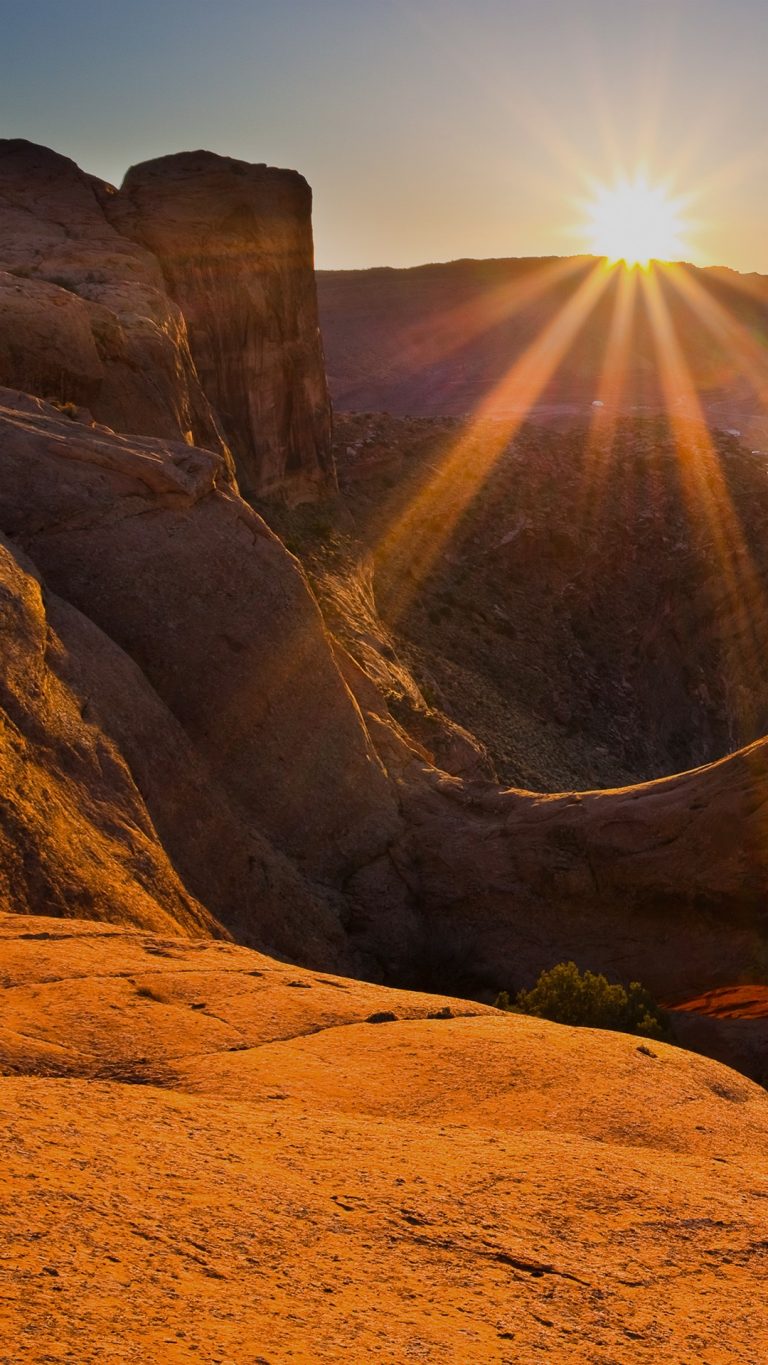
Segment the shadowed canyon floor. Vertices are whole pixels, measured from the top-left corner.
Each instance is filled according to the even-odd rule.
[[[768,1255],[768,1096],[717,1063],[622,1035],[575,1030],[438,997],[392,991],[281,964],[233,944],[163,938],[92,923],[6,915],[0,922],[2,944],[0,1314],[7,1325],[0,1361],[218,1363],[226,1365],[281,1365],[287,1361],[474,1362],[521,1365],[540,1360],[655,1365],[752,1365],[768,1351],[768,1318],[763,1291]]]

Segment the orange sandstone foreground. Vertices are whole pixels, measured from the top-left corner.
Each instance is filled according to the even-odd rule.
[[[230,943],[166,938],[90,922],[5,915],[0,922],[2,977],[0,1165],[0,1361],[257,1365],[297,1362],[550,1362],[751,1365],[768,1357],[768,1095],[716,1062],[627,1036],[567,1028],[465,1002],[377,987],[287,965]]]

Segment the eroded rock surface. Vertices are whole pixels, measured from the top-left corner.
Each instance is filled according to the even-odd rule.
[[[119,195],[106,202],[107,214],[120,231],[147,246],[160,262],[170,295],[180,306],[188,326],[192,352],[204,390],[216,408],[235,456],[239,482],[246,495],[280,493],[293,500],[315,494],[318,488],[334,481],[330,439],[330,411],[318,322],[311,222],[311,190],[300,174],[197,151],[160,158],[129,169]]]
[[[236,456],[238,475],[245,493],[309,499],[335,483],[330,436],[330,409],[318,321],[313,259],[310,188],[296,172],[249,164],[203,152],[167,157],[131,169],[121,192],[81,171],[70,159],[20,139],[0,141],[0,382],[67,406],[80,421],[93,417],[119,431],[179,439]]]
[[[0,538],[0,771],[3,777],[0,810],[0,902],[7,911],[89,916],[157,930],[207,935],[225,932],[211,914],[184,888],[160,842],[144,802],[117,747],[83,715],[84,705],[65,680],[68,637],[54,632],[46,616],[43,586],[33,567],[14,545]],[[100,640],[90,640],[98,667]]]
[[[159,265],[149,252],[117,232],[107,219],[103,206],[115,192],[86,175],[70,159],[24,140],[0,140],[0,382],[61,403],[87,407],[96,419],[122,431],[174,438],[226,451],[218,422],[201,387],[189,351],[186,325],[180,308],[168,297]]]
[[[0,1043],[0,1225],[5,1252],[3,1365],[49,1360],[118,1365],[134,1354],[150,1362],[243,1359],[243,1342],[255,1361],[407,1361],[529,1365],[543,1359],[580,1365],[696,1360],[752,1365],[768,1351],[765,1295],[768,1099],[763,1091],[724,1067],[661,1044],[502,1014],[441,997],[406,994],[286,966],[236,946],[118,932],[103,925],[10,917],[0,923],[4,1007]]]
[[[768,773],[765,741],[690,773],[614,791],[541,795],[498,788],[490,779],[443,774],[383,704],[372,679],[330,639],[298,563],[229,484],[223,457],[181,444],[127,437],[71,422],[35,399],[5,392],[0,417],[0,526],[32,556],[50,588],[95,624],[140,670],[153,698],[135,711],[120,700],[131,667],[104,656],[90,685],[87,664],[72,665],[67,680],[124,756],[184,884],[234,933],[293,955],[416,985],[425,980],[471,995],[527,986],[542,969],[565,957],[624,980],[637,977],[664,998],[757,978],[765,971],[768,876],[764,820]],[[258,871],[265,839],[294,863],[260,875]],[[173,791],[187,791],[196,817],[186,826]],[[211,803],[193,797],[209,778]],[[221,835],[226,857],[206,853]],[[267,881],[269,911],[257,909]],[[171,752],[152,738],[165,730]]]
[[[0,420],[0,525],[30,553],[52,589],[86,615],[130,655],[188,735],[209,772],[241,810],[314,877],[334,884],[384,852],[400,829],[394,793],[336,665],[318,611],[299,566],[256,513],[230,487],[225,461],[217,453],[75,425],[38,401],[5,392]]]

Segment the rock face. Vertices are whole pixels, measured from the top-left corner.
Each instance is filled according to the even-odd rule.
[[[5,392],[1,419],[0,496],[2,528],[31,554],[50,587],[98,625],[134,660],[191,740],[209,772],[241,810],[312,876],[333,884],[382,853],[400,829],[394,795],[336,665],[318,611],[298,565],[254,511],[230,488],[225,460],[215,453],[147,439],[117,437],[111,432],[70,422],[37,400]]]
[[[538,1360],[579,1365],[709,1361],[755,1365],[768,1351],[765,1286],[768,1100],[762,1090],[722,1066],[665,1045],[466,1006],[467,1002],[387,990],[279,964],[240,947],[127,933],[91,923],[0,917],[4,994],[0,1049],[0,1233],[5,1253],[3,1307],[10,1362],[75,1359],[82,1365],[205,1361],[426,1362],[430,1365],[529,1365]]]
[[[133,167],[126,176],[120,194],[105,201],[106,212],[119,231],[146,246],[160,262],[169,293],[180,306],[187,323],[193,357],[205,391],[219,415],[235,457],[239,482],[246,495],[281,492],[293,499],[305,497],[333,480],[330,440],[330,414],[317,312],[311,224],[311,191],[301,175],[261,165],[253,165],[201,151],[165,157]]]
[[[707,986],[765,978],[768,938],[765,910],[768,882],[763,810],[768,790],[768,741],[764,740],[717,763],[692,772],[620,790],[539,796],[525,792],[499,792],[435,775],[429,798],[423,780],[413,775],[402,791],[406,823],[417,834],[429,940],[447,965],[442,980],[460,979],[469,993],[508,975],[511,990],[531,984],[542,970],[567,958],[621,980],[641,979],[662,999]]]
[[[689,774],[619,791],[542,797],[440,773],[389,716],[369,678],[348,669],[362,713],[341,677],[331,641],[297,562],[231,487],[222,456],[183,445],[119,435],[70,421],[38,400],[5,392],[0,407],[0,527],[33,558],[48,587],[70,606],[50,606],[52,627],[74,643],[61,678],[106,739],[118,749],[183,884],[238,938],[270,944],[302,960],[344,963],[418,983],[418,947],[431,959],[432,980],[471,992],[527,985],[541,969],[565,957],[618,977],[638,977],[665,996],[744,979],[758,967],[765,952],[768,870],[761,819],[768,779],[765,742]],[[112,642],[86,663],[96,629]],[[74,607],[89,620],[68,619]]]
[[[201,152],[163,158],[130,170],[122,193],[84,173],[69,158],[22,140],[0,141],[0,382],[66,406],[80,407],[118,431],[177,439],[234,456],[245,493],[307,500],[335,482],[330,439],[330,411],[317,313],[311,222],[311,191],[297,173],[243,163]]]
[[[43,588],[34,568],[17,549],[3,539],[0,543],[0,768],[3,795],[0,804],[0,904],[18,913],[83,914],[163,932],[186,932],[192,935],[224,933],[220,925],[184,888],[157,836],[145,804],[117,747],[84,716],[85,706],[66,682],[66,664],[74,645],[67,632],[56,633],[46,615]],[[109,642],[90,638],[96,668],[103,644],[109,650]]]
[[[52,400],[86,406],[97,419],[119,430],[169,437],[226,451],[218,424],[198,379],[189,351],[185,321],[179,307],[168,297],[158,264],[147,251],[119,234],[108,221],[101,205],[111,191],[85,174],[68,158],[23,140],[0,141],[0,382]]]

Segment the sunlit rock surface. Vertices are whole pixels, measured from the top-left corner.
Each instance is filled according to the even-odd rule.
[[[3,1298],[7,1361],[149,1362],[339,1360],[529,1363],[545,1359],[586,1365],[694,1360],[754,1365],[768,1350],[765,1296],[768,1099],[762,1090],[718,1064],[657,1043],[496,1013],[461,1001],[393,991],[287,966],[231,945],[118,932],[101,925],[8,917],[0,925],[4,1008],[0,1038],[0,1226],[4,1251]]]
[[[295,500],[314,498],[335,483],[330,437],[330,409],[318,322],[313,257],[310,188],[297,172],[250,165],[202,152],[168,157],[131,169],[121,192],[81,171],[71,160],[45,148],[19,139],[0,141],[0,382],[88,413],[119,431],[178,439],[235,456],[243,491]]]
[[[311,190],[298,173],[254,165],[201,151],[161,158],[130,168],[119,194],[107,204],[107,213],[120,231],[147,246],[159,260],[170,295],[180,305],[188,326],[193,357],[203,386],[219,416],[235,456],[240,486],[247,495],[279,492],[291,499],[315,495],[319,488],[334,482],[330,440],[330,412],[317,312],[311,221]]]
[[[168,297],[159,265],[147,251],[119,234],[108,221],[102,205],[114,192],[80,170],[69,158],[21,139],[0,141],[0,382],[63,403],[86,406],[96,419],[122,431],[180,439],[224,451],[220,428],[196,374],[188,346],[186,325],[180,308]]]

